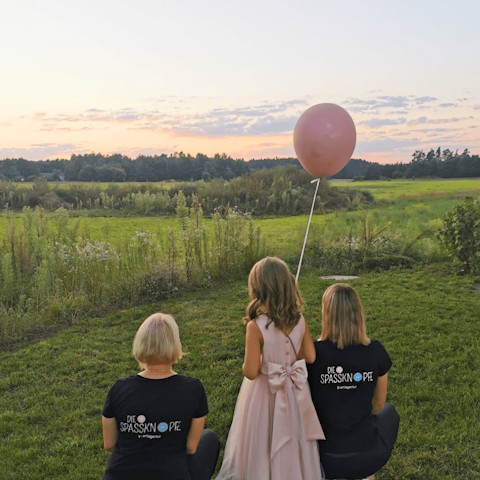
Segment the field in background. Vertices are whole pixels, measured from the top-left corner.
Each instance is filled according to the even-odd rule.
[[[452,198],[463,198],[465,195],[476,196],[480,195],[480,178],[467,178],[463,179],[434,179],[402,180],[386,180],[353,182],[345,181],[335,181],[331,183],[334,186],[345,188],[353,188],[361,190],[369,190],[377,200],[390,200],[402,198],[420,198],[424,199],[429,198],[443,197]]]
[[[62,209],[56,212],[32,211],[0,215],[0,246],[4,255],[0,260],[1,289],[0,294],[0,345],[13,335],[18,341],[24,334],[70,322],[84,312],[108,312],[137,302],[139,296],[149,296],[181,290],[182,277],[205,286],[224,269],[218,261],[214,276],[211,267],[205,268],[207,258],[225,254],[225,265],[230,262],[229,256],[237,251],[231,242],[236,236],[233,225],[220,234],[223,223],[205,216],[198,227],[192,217],[187,229],[182,218],[145,216],[101,216],[99,210],[88,216]],[[366,271],[428,264],[444,260],[446,255],[436,237],[444,215],[468,195],[474,195],[480,187],[480,179],[456,180],[389,181],[375,182],[343,182],[346,188],[353,184],[372,189],[376,202],[369,208],[322,213],[322,195],[317,198],[305,252],[302,268],[315,268],[323,274],[358,274]],[[308,222],[308,215],[252,218],[252,228],[259,229],[266,245],[264,252],[284,257],[296,271]],[[132,295],[132,283],[140,289]],[[193,214],[184,208],[184,216]],[[341,182],[333,182],[335,189]],[[190,253],[185,257],[186,247]],[[112,215],[111,210],[103,215]]]
[[[315,212],[312,219],[312,231],[333,238],[346,236],[351,228],[355,228],[361,225],[366,212],[370,213],[374,222],[380,226],[391,223],[390,232],[405,232],[405,228],[412,230],[424,228],[431,221],[435,227],[443,215],[459,203],[467,196],[480,196],[480,178],[469,179],[369,181],[359,182],[335,181],[330,184],[336,188],[352,188],[371,191],[378,204],[364,211],[341,211],[325,214],[320,213],[321,198],[317,199]],[[112,216],[90,216],[80,217],[80,233],[94,241],[109,241],[115,244],[125,237],[131,237],[137,232],[159,233],[167,228],[177,225],[178,221],[171,217],[124,217]],[[301,249],[308,221],[308,214],[286,217],[254,218],[254,225],[259,226],[274,250],[282,254],[285,248],[290,254]],[[4,238],[6,220],[4,215],[0,215],[0,240]],[[315,191],[312,184],[312,198]],[[69,187],[67,183],[61,186]]]

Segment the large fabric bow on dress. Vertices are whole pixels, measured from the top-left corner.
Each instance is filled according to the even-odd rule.
[[[325,439],[325,435],[321,426],[311,398],[307,382],[308,377],[305,360],[301,359],[289,366],[268,362],[268,380],[270,391],[275,394],[275,402],[273,418],[272,443],[271,450],[271,458],[288,442],[292,440],[291,433],[292,411],[298,410],[296,406],[289,405],[289,398],[293,394],[297,399],[299,420],[301,423],[301,428],[307,440],[316,440]],[[294,390],[289,395],[288,389]]]

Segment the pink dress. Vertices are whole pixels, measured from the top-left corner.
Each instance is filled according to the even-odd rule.
[[[291,343],[287,336],[271,323],[267,327],[268,317],[262,314],[255,320],[263,336],[264,343],[261,372],[254,380],[244,379],[239,392],[231,426],[226,444],[223,461],[217,480],[321,480],[320,461],[317,446],[317,440],[325,438],[310,396],[305,360],[297,360],[292,343],[299,352],[305,330],[305,322],[303,315],[290,334]]]

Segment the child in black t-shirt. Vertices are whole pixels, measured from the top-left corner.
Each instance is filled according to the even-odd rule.
[[[320,337],[315,343],[316,359],[312,365],[308,365],[308,378],[315,407],[319,418],[325,432],[326,440],[319,442],[320,460],[328,478],[340,478],[354,479],[375,474],[388,460],[398,433],[399,417],[392,404],[386,404],[387,386],[387,375],[392,363],[388,354],[380,342],[369,339],[366,333],[365,315],[359,296],[351,286],[344,284],[334,284],[325,290],[322,301],[322,329]]]

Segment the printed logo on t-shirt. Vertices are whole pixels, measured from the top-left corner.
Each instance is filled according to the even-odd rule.
[[[359,382],[374,382],[373,371],[358,372],[344,372],[344,368],[339,365],[337,366],[327,366],[326,368],[327,372],[320,375],[320,384],[337,384],[337,390],[345,390],[356,389]]]
[[[119,428],[121,433],[129,433],[138,434],[138,438],[156,439],[161,438],[163,433],[172,432],[182,432],[180,420],[165,422],[166,421],[154,422],[148,422],[146,416],[141,414],[142,415],[126,415],[126,422],[120,422]]]

